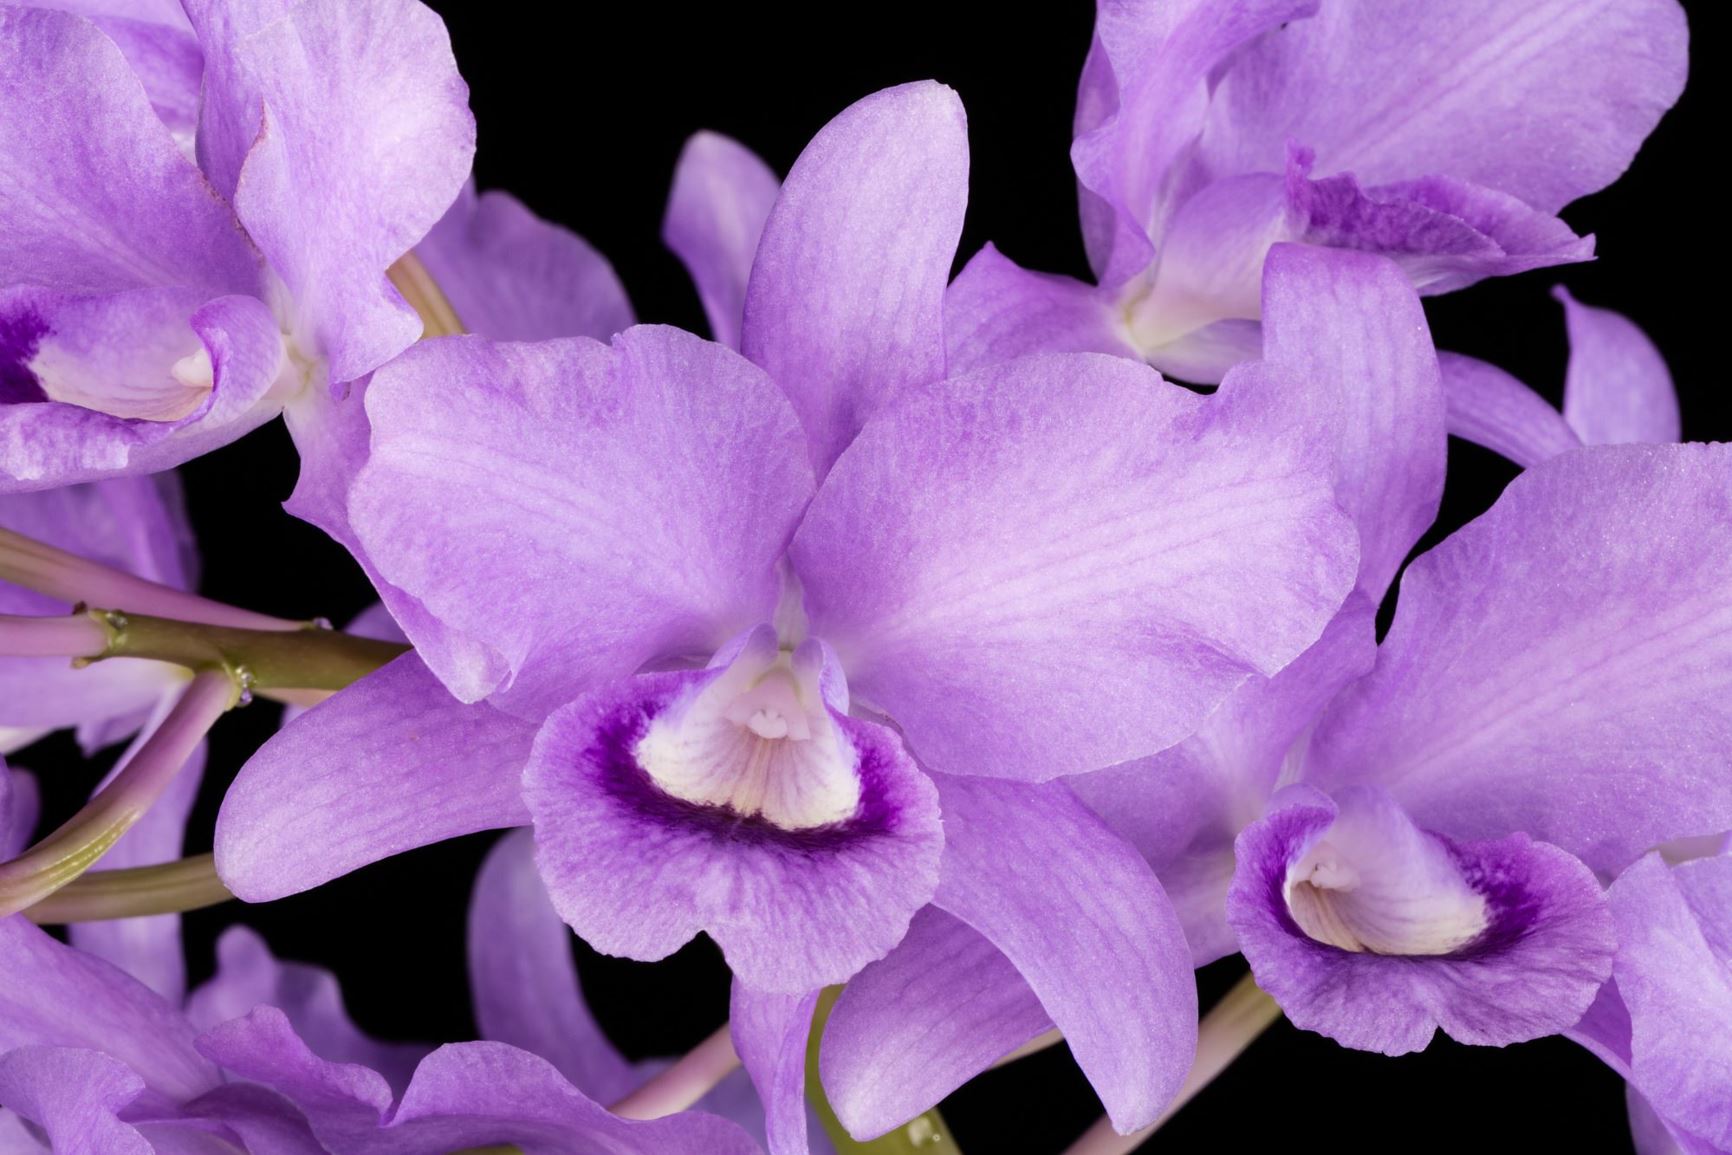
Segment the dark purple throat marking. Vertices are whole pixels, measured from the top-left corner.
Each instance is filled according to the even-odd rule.
[[[887,779],[888,761],[894,757],[877,734],[867,733],[853,719],[837,719],[858,752],[861,796],[858,812],[844,821],[801,830],[786,830],[757,815],[744,815],[728,807],[698,804],[664,793],[638,764],[632,752],[651,722],[675,696],[670,691],[616,704],[597,727],[590,745],[577,757],[589,763],[603,788],[625,807],[643,819],[688,830],[700,830],[719,840],[773,847],[810,854],[833,853],[866,839],[894,833],[897,811]]]
[[[38,313],[28,310],[11,316],[0,316],[0,404],[43,403],[49,400],[38,378],[29,366],[42,340],[52,330]]]

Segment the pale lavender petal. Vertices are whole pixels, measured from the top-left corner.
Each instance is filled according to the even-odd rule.
[[[575,1151],[604,1151],[612,1155],[758,1155],[757,1145],[735,1124],[694,1110],[651,1121],[622,1120],[578,1092],[544,1059],[499,1043],[477,1042],[444,1046],[424,1060],[387,1126],[361,1148],[362,1155],[407,1155],[507,1143],[530,1155],[567,1155]]]
[[[1291,1022],[1352,1047],[1394,1055],[1423,1049],[1439,1027],[1461,1043],[1499,1046],[1564,1031],[1580,1019],[1609,973],[1615,942],[1611,918],[1596,878],[1581,862],[1554,847],[1519,834],[1491,842],[1456,843],[1415,828],[1387,797],[1361,788],[1342,793],[1341,810],[1327,795],[1297,786],[1278,796],[1269,816],[1247,828],[1236,844],[1238,867],[1228,900],[1229,918],[1260,987],[1276,999]],[[1294,904],[1299,891],[1314,891],[1307,855],[1330,850],[1343,860],[1324,893],[1338,897],[1313,924],[1375,944],[1369,949],[1349,949],[1310,935],[1296,920]],[[1344,836],[1337,819],[1349,814],[1362,825]]]
[[[477,877],[468,916],[468,966],[476,1019],[483,1037],[516,1046],[547,1059],[584,1094],[603,1103],[617,1102],[635,1088],[638,1079],[595,1022],[586,1005],[571,955],[571,932],[553,908],[534,863],[532,832],[520,829],[507,834],[492,848]]]
[[[696,286],[715,341],[738,349],[748,281],[763,228],[782,187],[774,171],[747,147],[728,137],[704,130],[688,139],[677,162],[662,228],[663,241],[680,257]]]
[[[1658,855],[1648,855],[1623,874],[1610,888],[1610,903],[1619,934],[1614,974],[1631,1022],[1631,1083],[1666,1121],[1721,1148],[1732,1147],[1732,1105],[1724,1091],[1732,1082],[1732,857],[1704,859],[1669,868]]]
[[[40,814],[40,795],[34,777],[18,769],[6,767],[0,762],[0,860],[10,859],[30,844]]]
[[[1449,433],[1495,451],[1525,469],[1582,444],[1580,439],[1560,413],[1541,396],[1502,369],[1474,358],[1447,352],[1438,353],[1442,373]]]
[[[172,1004],[180,1004],[186,989],[186,961],[181,939],[181,919],[177,913],[147,917],[116,919],[73,924],[67,927],[68,941],[80,950],[108,960],[159,993]],[[203,778],[207,749],[202,741],[148,811],[102,856],[101,869],[121,869],[168,862],[182,857],[187,822]],[[166,696],[131,748],[97,788],[99,793],[133,758],[171,706],[175,698]]]
[[[1380,600],[1408,553],[1434,520],[1442,494],[1446,452],[1443,397],[1437,360],[1420,303],[1394,263],[1374,256],[1283,244],[1269,252],[1263,284],[1263,388],[1280,391],[1295,403],[1319,440],[1333,443],[1337,502],[1354,520],[1360,540],[1359,589],[1374,602]]]
[[[91,22],[68,13],[0,6],[0,97],[8,112],[0,126],[0,167],[10,174],[6,197],[0,203],[0,286],[26,284],[70,294],[98,294],[150,287],[181,286],[204,290],[206,296],[255,291],[261,283],[257,261],[229,210],[179,148],[154,111],[121,50]]]
[[[248,928],[233,925],[217,941],[217,967],[215,975],[191,994],[186,1003],[187,1018],[201,1032],[244,1016],[260,1005],[281,1010],[297,1035],[320,1060],[364,1066],[378,1072],[398,1091],[407,1085],[415,1067],[428,1050],[425,1046],[380,1042],[362,1033],[346,1012],[337,978],[325,968],[277,960],[263,939]]]
[[[1352,584],[1356,555],[1351,528],[1332,500],[1327,455],[1274,412],[1164,384],[1151,370],[1126,359],[1089,353],[1028,357],[951,381],[871,422],[823,485],[790,549],[814,632],[837,646],[856,696],[893,717],[922,761],[942,771],[1036,780],[1098,768],[1164,748],[1187,736],[1228,692],[1253,672],[1274,673],[1316,639]]]
[[[1376,659],[1375,604],[1360,593],[1352,595],[1317,643],[1272,678],[1253,677],[1228,697],[1192,738],[1149,758],[1066,779],[1073,791],[1150,862],[1178,912],[1196,966],[1238,951],[1235,935],[1227,925],[1225,901],[1234,868],[1233,843],[1240,830],[1261,816],[1297,740],[1306,734],[1334,695],[1371,669]]]
[[[233,1076],[270,1087],[295,1103],[329,1146],[328,1133],[351,1141],[341,1146],[353,1146],[371,1135],[394,1102],[391,1087],[383,1076],[367,1067],[320,1058],[299,1036],[284,1011],[263,1004],[237,1018],[226,1020],[197,1036],[198,1051]]]
[[[944,1097],[1012,1051],[1052,1027],[1053,1020],[1012,962],[982,934],[934,906],[917,913],[906,937],[885,958],[866,967],[844,987],[825,1026],[821,1051],[821,1076],[827,1098],[846,1130],[857,1136],[882,1135],[938,1104]]]
[[[123,472],[141,474],[166,469],[235,440],[276,414],[281,405],[271,394],[286,363],[282,335],[270,310],[257,298],[241,295],[217,297],[188,313],[134,308],[139,299],[159,297],[155,289],[103,297],[55,299],[68,307],[51,318],[63,326],[45,347],[41,339],[47,330],[33,331],[26,346],[7,348],[0,321],[0,367],[13,355],[13,365],[30,364],[29,383],[42,396],[0,406],[0,492],[40,489]],[[181,389],[175,371],[202,382],[207,371],[201,359],[209,360],[208,379],[161,418],[124,415],[127,398],[162,396],[153,388],[132,394],[129,380],[169,381],[170,391]],[[64,386],[69,400],[42,400]],[[189,368],[176,364],[183,355],[198,363]],[[26,290],[40,306],[49,297]],[[54,359],[51,368],[40,358],[50,353]],[[145,355],[142,367],[132,358]]]
[[[785,829],[761,817],[747,818],[724,806],[699,805],[664,793],[639,766],[634,751],[650,722],[707,673],[647,674],[598,690],[552,715],[538,736],[524,780],[524,797],[535,820],[538,866],[560,915],[588,942],[602,952],[650,961],[668,955],[703,929],[717,941],[738,979],[766,992],[800,994],[844,980],[899,942],[913,914],[933,896],[942,842],[936,792],[886,727],[832,713],[832,718],[859,758],[860,801],[851,818],[805,829]]]
[[[999,948],[1022,975],[1064,1036],[1118,1130],[1125,1133],[1152,1122],[1183,1083],[1195,1054],[1197,1006],[1189,952],[1175,914],[1151,868],[1059,783],[1038,785],[945,777],[939,782],[946,837],[943,871],[935,904],[969,925]]]
[[[1151,261],[1176,191],[1173,169],[1204,127],[1217,71],[1241,47],[1271,29],[1316,11],[1316,0],[1252,0],[1248,3],[1220,4],[1199,0],[1171,3],[1142,0],[1106,0],[1098,6],[1095,49],[1091,54],[1092,74],[1085,74],[1072,157],[1084,193],[1085,223],[1093,217],[1090,252],[1102,284],[1114,288],[1142,271]],[[1115,219],[1110,241],[1105,239],[1099,211],[1089,210],[1090,195],[1110,206]],[[1116,101],[1103,100],[1108,79],[1116,90]]]
[[[436,14],[415,0],[195,0],[186,6],[207,57],[198,145],[200,162],[294,296],[299,322],[314,335],[334,382],[355,380],[419,338],[422,322],[385,281],[386,268],[422,238],[445,213],[468,176],[474,148],[474,123],[443,23]]]
[[[989,244],[974,256],[945,293],[944,314],[948,374],[954,376],[1035,352],[1098,352],[1130,357],[1141,356],[1126,338],[1113,299],[1094,287],[1067,277],[1037,273],[1022,269]]]
[[[806,1098],[805,1093],[807,1044],[818,995],[817,989],[804,994],[772,994],[751,989],[736,979],[732,986],[730,1005],[730,1028],[734,1046],[764,1105],[768,1155],[808,1155]]]
[[[76,1152],[80,1155],[153,1155],[153,1147],[136,1129],[120,1121],[116,1114],[144,1091],[145,1084],[138,1075],[116,1060],[97,1051],[58,1047],[24,1047],[0,1056],[0,1105],[11,1109],[40,1126],[55,1151]]]
[[[27,1046],[57,1046],[100,1050],[135,1071],[154,1090],[175,1098],[189,1098],[219,1083],[219,1074],[193,1047],[195,1031],[175,1007],[111,964],[63,945],[19,915],[0,920],[0,1052]]]
[[[122,5],[114,15],[103,16],[96,11],[106,5],[66,5],[70,8],[84,8],[101,29],[117,44],[145,89],[156,114],[190,156],[194,150],[203,66],[203,55],[179,5],[162,5],[158,11],[135,5]]]
[[[1547,213],[1614,181],[1684,86],[1688,36],[1682,9],[1670,0],[1483,0],[1439,5],[1420,0],[1359,0],[1322,5],[1316,16],[1291,23],[1251,45],[1233,64],[1215,90],[1195,164],[1216,175],[1281,169],[1290,140],[1314,149],[1320,175],[1351,171],[1368,186],[1440,174],[1510,194]]]
[[[654,658],[711,652],[735,633],[771,616],[781,589],[775,565],[811,491],[803,438],[789,404],[759,369],[722,347],[669,328],[635,327],[608,347],[582,339],[527,345],[491,344],[471,337],[423,343],[375,375],[366,393],[374,447],[351,495],[350,516],[366,557],[385,580],[424,604],[432,622],[399,619],[420,648],[428,634],[485,646],[497,661],[449,661],[443,649],[424,655],[457,696],[473,701],[510,682],[502,701],[527,717],[540,717],[603,681],[626,676]],[[429,389],[444,399],[438,407],[426,404]]]
[[[1678,400],[1664,359],[1643,331],[1620,313],[1579,304],[1561,285],[1553,292],[1564,308],[1571,349],[1566,378],[1562,415],[1585,444],[1612,444],[1638,442],[1669,443],[1680,439]]]
[[[478,194],[471,182],[414,251],[449,301],[466,331],[497,340],[540,340],[581,335],[604,340],[633,324],[633,313],[623,286],[606,258],[576,233],[535,215],[517,199],[500,190]]]
[[[968,155],[963,107],[953,90],[930,81],[880,91],[852,105],[820,131],[796,161],[764,226],[746,295],[740,348],[787,391],[808,435],[815,470],[824,473],[871,415],[911,388],[944,376],[942,304],[967,202]]]
[[[1732,446],[1588,446],[1530,468],[1512,483],[1491,510],[1409,566],[1376,670],[1337,700],[1314,738],[1307,779],[1328,789],[1349,782],[1382,783],[1424,827],[1462,839],[1492,838],[1518,829],[1562,847],[1600,871],[1615,871],[1660,841],[1732,828],[1732,785],[1722,753],[1732,740]]]
[[[302,891],[387,856],[461,834],[527,823],[517,785],[535,727],[486,705],[464,705],[453,699],[414,654],[406,654],[297,718],[252,756],[228,790],[215,829],[217,872],[236,894],[249,901],[263,901]]]

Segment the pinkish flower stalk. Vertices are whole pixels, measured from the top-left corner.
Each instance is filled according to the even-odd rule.
[[[107,634],[100,625],[82,613],[63,617],[0,615],[0,657],[46,657],[91,658],[101,655],[107,646]]]
[[[0,866],[0,918],[28,908],[83,874],[145,813],[182,768],[211,725],[238,700],[240,689],[234,678],[224,671],[208,671],[197,674],[183,695],[125,768],[72,819],[16,858]]]
[[[95,605],[213,625],[266,630],[293,630],[305,627],[300,623],[233,607],[96,563],[8,530],[0,529],[0,579],[69,603]]]
[[[1267,1028],[1282,1015],[1276,1002],[1258,987],[1249,973],[1200,1021],[1197,1056],[1181,1089],[1154,1123],[1127,1135],[1114,1130],[1109,1119],[1103,1116],[1068,1149],[1065,1155],[1129,1155],[1223,1071]]]
[[[613,1113],[624,1118],[650,1120],[678,1113],[693,1106],[739,1066],[741,1061],[734,1048],[728,1024],[725,1024],[675,1063],[611,1107]]]

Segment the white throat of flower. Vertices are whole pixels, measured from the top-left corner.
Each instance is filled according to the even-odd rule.
[[[844,820],[856,813],[862,796],[855,752],[825,706],[820,687],[823,660],[820,646],[810,642],[792,652],[778,648],[773,631],[760,629],[722,673],[684,701],[676,703],[654,720],[633,751],[638,763],[664,792],[691,803],[727,808],[740,815],[760,818],[785,830],[811,829]]]
[[[1432,956],[1452,953],[1479,937],[1489,923],[1486,900],[1466,882],[1450,854],[1438,840],[1416,827],[1392,803],[1368,809],[1345,806],[1333,826],[1287,873],[1283,890],[1287,908],[1300,929],[1312,939],[1351,951],[1391,955]]]

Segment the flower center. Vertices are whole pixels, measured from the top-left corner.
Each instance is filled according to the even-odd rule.
[[[833,718],[820,686],[825,659],[822,646],[811,640],[792,651],[781,649],[771,628],[759,627],[725,667],[653,720],[633,751],[637,762],[663,792],[688,802],[727,809],[742,816],[759,818],[787,830],[809,829],[842,821],[857,813],[861,796],[856,753]]]
[[[1414,956],[1451,954],[1484,933],[1489,921],[1486,900],[1468,884],[1449,849],[1434,836],[1414,826],[1403,811],[1388,798],[1344,793],[1336,822],[1286,873],[1284,895],[1289,913],[1301,930],[1311,938],[1349,951]]]

